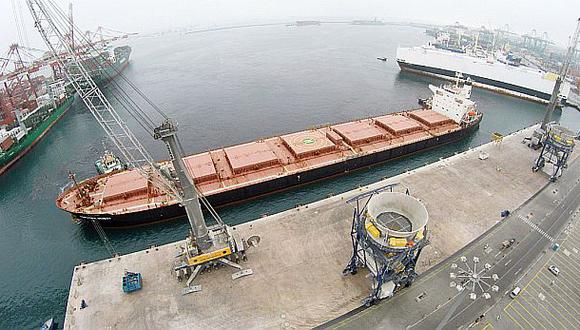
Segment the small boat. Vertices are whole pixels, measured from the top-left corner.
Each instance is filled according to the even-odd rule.
[[[106,150],[104,155],[95,162],[95,165],[98,175],[112,173],[110,172],[123,170],[127,168],[125,164],[115,155],[111,151]]]
[[[55,321],[54,322],[54,318],[50,318],[50,319],[45,321],[40,327],[39,329],[42,330],[51,330],[56,329],[56,325],[57,325]]]
[[[431,99],[429,98],[418,98],[418,104],[422,106],[424,108],[428,108],[430,107]]]
[[[382,61],[386,61],[388,59],[385,57],[377,57],[377,59]]]

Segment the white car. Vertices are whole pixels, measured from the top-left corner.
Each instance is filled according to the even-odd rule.
[[[548,268],[552,274],[555,274],[553,275],[558,276],[560,272],[560,270],[554,265],[549,266]]]
[[[510,293],[510,298],[515,299],[516,296],[520,293],[521,289],[519,286],[516,286]]]

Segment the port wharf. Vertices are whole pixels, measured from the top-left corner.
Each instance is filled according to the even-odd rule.
[[[366,270],[345,277],[341,274],[352,253],[350,233],[353,209],[344,202],[354,196],[390,183],[398,183],[425,204],[430,216],[429,237],[431,244],[425,248],[418,262],[417,272],[424,272],[457,251],[501,221],[501,210],[514,210],[548,184],[548,176],[541,172],[534,173],[530,170],[538,153],[520,142],[532,134],[534,126],[506,136],[499,142],[492,142],[425,166],[348,192],[232,227],[242,237],[261,236],[260,244],[248,250],[248,260],[241,265],[253,269],[253,275],[231,280],[232,268],[223,267],[203,273],[196,278],[194,284],[203,286],[201,291],[183,295],[184,282],[178,282],[172,270],[174,257],[182,242],[176,242],[109,259],[78,265],[73,271],[65,319],[64,329],[189,328],[311,328],[358,308],[371,291],[371,281]],[[127,294],[122,291],[121,280],[125,270],[142,273],[143,289]],[[80,309],[83,299],[88,307]],[[569,161],[578,157],[575,151]]]

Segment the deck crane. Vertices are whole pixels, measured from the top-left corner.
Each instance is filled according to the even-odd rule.
[[[204,196],[198,192],[182,159],[183,153],[177,134],[177,123],[169,118],[129,81],[120,72],[116,72],[164,119],[159,127],[139,105],[124,92],[120,95],[126,98],[117,99],[117,104],[123,105],[132,117],[156,139],[165,142],[173,168],[163,168],[155,162],[150,154],[143,146],[128,126],[121,115],[112,105],[93,80],[78,53],[73,50],[67,35],[72,29],[79,31],[53,0],[27,0],[27,4],[35,22],[35,26],[49,49],[84,103],[119,151],[130,168],[137,171],[148,180],[150,184],[164,191],[179,201],[186,211],[191,229],[191,233],[176,260],[174,269],[179,280],[184,275],[190,275],[187,282],[188,290],[195,276],[208,267],[222,264],[241,269],[243,268],[235,262],[245,258],[245,241],[234,234],[230,227],[223,222]],[[218,224],[208,228],[202,213],[201,204],[202,202]],[[243,270],[240,276],[251,274],[251,270]],[[77,38],[83,38],[83,33],[77,32]],[[89,47],[93,47],[91,43],[86,43]]]

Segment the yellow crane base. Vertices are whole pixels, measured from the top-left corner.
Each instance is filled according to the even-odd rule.
[[[187,259],[187,263],[189,266],[193,266],[205,263],[206,262],[224,257],[225,257],[232,254],[231,248],[229,247],[224,247],[226,248],[219,249],[211,252],[198,255]]]

